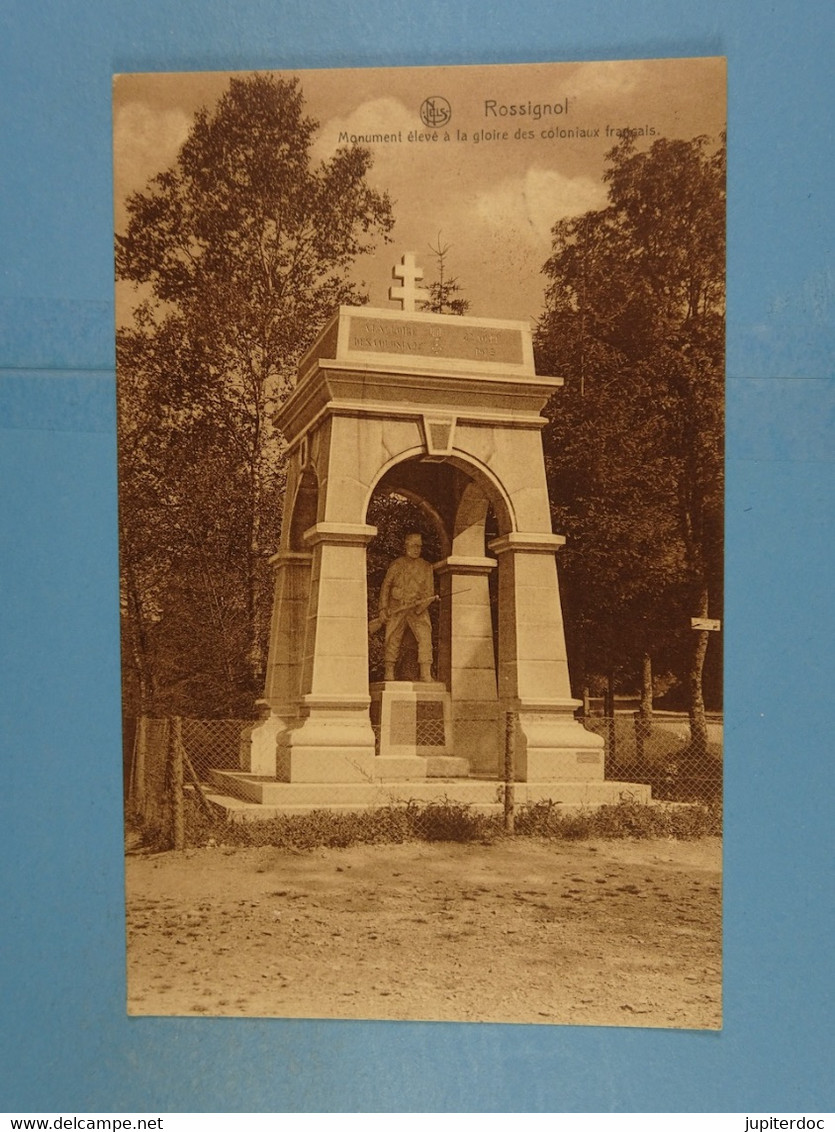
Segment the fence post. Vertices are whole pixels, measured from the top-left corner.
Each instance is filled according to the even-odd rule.
[[[515,739],[518,716],[516,712],[510,710],[506,715],[504,763],[504,829],[507,834],[513,835],[515,830],[514,790],[514,767]]]
[[[618,760],[617,740],[615,716],[615,673],[610,670],[607,681],[606,704],[606,714],[609,720],[608,729],[608,760],[613,772],[616,771]]]
[[[172,792],[173,838],[175,850],[183,850],[185,841],[184,820],[184,769],[182,731],[182,720],[179,716],[172,720],[171,770]]]

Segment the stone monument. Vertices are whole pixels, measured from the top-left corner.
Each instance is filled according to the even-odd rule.
[[[280,547],[274,558],[275,592],[263,719],[254,730],[242,773],[221,776],[224,793],[269,806],[364,805],[403,797],[495,802],[503,759],[506,715],[514,712],[516,800],[593,804],[618,801],[626,786],[637,801],[649,798],[649,787],[604,781],[603,742],[574,718],[579,703],[571,697],[556,559],[564,538],[552,532],[541,437],[543,405],[561,388],[562,379],[535,374],[530,328],[526,323],[415,311],[420,273],[408,254],[394,270],[401,283],[390,290],[402,310],[341,306],[301,362],[296,387],[276,417],[288,443],[287,489]],[[440,597],[435,681],[421,612],[397,609],[412,601],[412,589],[393,580],[380,598],[380,615],[389,623],[385,681],[369,681],[369,614],[366,549],[377,530],[366,518],[374,492],[398,493],[417,501],[437,532],[442,557],[421,567],[415,602]],[[393,680],[401,621],[418,637],[421,681]],[[413,539],[411,560],[425,563]]]

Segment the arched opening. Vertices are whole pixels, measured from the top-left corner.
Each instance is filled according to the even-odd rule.
[[[461,458],[427,459],[412,455],[384,469],[367,503],[366,522],[378,529],[367,550],[369,624],[374,627],[369,640],[369,683],[372,689],[372,721],[377,723],[374,705],[381,692],[373,690],[385,684],[385,630],[378,622],[380,589],[389,566],[403,554],[405,535],[415,531],[422,536],[422,556],[434,566],[437,601],[430,609],[433,645],[432,679],[446,690],[451,714],[447,741],[467,759],[475,773],[496,773],[499,750],[499,706],[497,684],[497,660],[499,644],[499,594],[497,560],[489,545],[493,539],[513,529],[512,510],[502,490],[484,472]],[[409,631],[405,633],[394,677],[395,681],[419,681],[417,643]]]
[[[499,489],[483,474],[464,461],[454,457],[444,460],[411,457],[394,464],[384,471],[374,488],[367,507],[366,522],[376,527],[378,532],[367,548],[369,624],[377,617],[380,590],[388,567],[403,551],[404,537],[411,532],[421,533],[423,542],[423,557],[434,565],[448,559],[450,555],[493,558],[488,541],[511,527],[510,508]],[[449,619],[436,605],[430,609],[433,634],[433,675],[448,683],[449,675],[443,657],[449,650],[446,642],[439,639],[445,625],[449,633]],[[369,682],[382,681],[384,664],[384,633],[378,629],[369,640]],[[417,680],[417,649],[412,633],[406,633],[398,669],[399,679]],[[498,587],[493,570],[489,580],[491,622],[494,654],[498,646]],[[495,499],[505,522],[500,524],[490,496]]]
[[[489,543],[514,529],[512,509],[502,490],[489,476],[470,461],[452,455],[444,460],[409,457],[386,468],[372,490],[365,522],[377,527],[378,533],[368,546],[368,597],[369,623],[376,617],[378,596],[388,565],[402,552],[403,538],[410,530],[421,533],[424,546],[423,555],[434,564],[452,555],[481,557],[496,560]],[[493,569],[488,579],[494,655],[498,650],[498,573]],[[370,640],[370,680],[381,680],[383,663],[382,636],[376,633]],[[433,637],[437,657],[439,610],[432,609]]]
[[[444,554],[451,553],[453,539],[460,534],[463,519],[457,513],[468,492],[472,497],[479,492],[485,498],[494,517],[492,526],[497,536],[508,534],[518,529],[513,506],[503,486],[488,469],[472,459],[454,453],[442,458],[427,458],[421,453],[401,457],[382,468],[369,493],[369,503],[381,491],[394,491],[414,500],[435,517],[434,521],[442,527],[449,544],[442,549]]]

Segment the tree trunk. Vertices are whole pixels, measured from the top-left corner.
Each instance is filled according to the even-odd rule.
[[[147,739],[147,716],[142,714],[137,717],[134,739],[134,749],[130,775],[129,796],[131,805],[136,812],[144,816],[146,800],[146,761]]]
[[[643,719],[651,720],[653,713],[653,693],[652,670],[652,661],[649,653],[645,653],[642,658],[642,672],[640,706],[640,714]]]
[[[644,653],[642,660],[642,669],[640,707],[634,718],[636,747],[636,756],[639,772],[645,768],[647,762],[646,751],[646,745],[651,736],[653,709],[652,665],[650,653]]]
[[[172,815],[172,829],[173,849],[183,850],[185,843],[184,802],[184,771],[182,731],[182,720],[179,716],[172,719],[172,729],[170,735],[169,757],[171,761],[170,766],[170,787],[171,795],[170,800]]]
[[[618,753],[615,720],[615,673],[611,669],[608,674],[605,704],[605,710],[608,721],[609,738],[608,747],[608,758],[612,774],[616,772],[617,759]]]
[[[704,664],[709,638],[709,630],[693,630],[694,639],[688,676],[689,706],[689,717],[691,737],[691,749],[694,756],[704,755],[707,750],[707,725],[704,702],[702,681]],[[709,598],[706,584],[700,591],[697,611],[693,615],[704,619],[708,616]]]

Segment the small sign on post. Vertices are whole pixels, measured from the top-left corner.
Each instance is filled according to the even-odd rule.
[[[721,621],[717,619],[703,618],[691,618],[691,628],[696,630],[709,631],[721,631]]]

